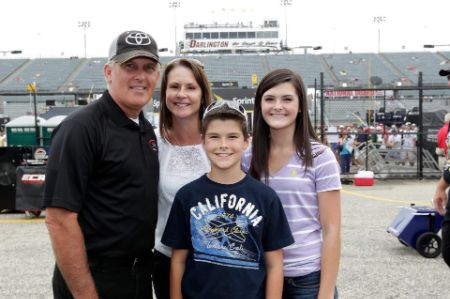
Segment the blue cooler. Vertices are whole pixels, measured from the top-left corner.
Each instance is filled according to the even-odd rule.
[[[398,214],[387,229],[387,232],[396,236],[403,245],[411,247],[415,249],[423,256],[429,258],[435,258],[441,253],[442,247],[442,240],[437,234],[441,228],[443,217],[435,210],[431,207],[423,206],[416,206],[412,204],[411,206],[401,208]]]

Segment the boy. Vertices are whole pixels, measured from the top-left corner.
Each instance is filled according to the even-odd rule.
[[[171,299],[206,298],[210,299],[231,298],[281,298],[283,281],[283,261],[282,248],[294,242],[281,203],[273,190],[243,172],[240,166],[242,156],[249,143],[245,111],[242,106],[229,101],[213,102],[204,113],[202,127],[202,136],[205,151],[211,163],[211,171],[198,179],[182,187],[176,195],[162,240],[164,244],[173,248],[171,263]]]

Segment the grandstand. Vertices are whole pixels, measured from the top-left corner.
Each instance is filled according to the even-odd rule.
[[[330,70],[334,73],[337,80],[336,84],[340,86],[356,86],[367,85],[371,78],[369,77],[376,76],[382,79],[381,84],[376,87],[385,86],[389,86],[396,85],[401,76],[392,66],[390,62],[385,60],[382,55],[370,54],[342,54],[338,55],[332,54],[334,55],[323,55],[324,58],[328,65]]]
[[[269,70],[280,68],[289,68],[295,71],[301,75],[304,81],[307,86],[313,87],[316,79],[318,85],[320,84],[319,80],[321,71],[324,73],[324,84],[328,86],[332,86],[336,83],[334,79],[333,73],[327,64],[323,60],[321,55],[275,55],[273,56],[264,56],[268,66]]]
[[[7,80],[12,73],[27,61],[26,59],[0,59],[0,83],[3,83],[3,81]]]
[[[441,68],[450,67],[450,53],[438,53],[416,52],[410,52],[408,53],[386,53],[381,56],[384,57],[391,62],[394,67],[403,75],[403,78],[407,78],[413,85],[417,84],[417,74],[422,71],[423,77],[425,82],[433,83],[433,79],[437,76],[436,70]]]
[[[103,67],[106,62],[107,64],[107,58],[97,58],[83,59],[80,64],[75,73],[72,77],[64,86],[69,90],[81,90],[88,91],[99,88],[103,89],[106,87],[103,72]]]
[[[320,73],[324,73],[324,84],[326,88],[359,88],[382,87],[388,89],[399,89],[399,87],[413,87],[417,85],[418,72],[423,72],[423,85],[431,90],[424,90],[423,95],[431,99],[430,105],[446,105],[450,94],[446,80],[438,75],[439,69],[450,68],[450,52],[420,52],[344,54],[292,54],[285,52],[273,53],[234,54],[191,54],[187,57],[195,58],[203,62],[210,81],[237,81],[237,89],[255,89],[252,79],[255,75],[258,81],[268,72],[277,68],[291,68],[302,76],[307,86],[313,88],[315,81],[319,89]],[[13,118],[30,112],[30,99],[27,95],[27,84],[35,82],[37,87],[37,94],[44,93],[54,95],[38,96],[39,102],[65,100],[73,104],[75,95],[82,98],[102,93],[106,86],[103,76],[103,65],[108,61],[105,56],[95,58],[50,58],[28,59],[0,59],[0,114],[6,114]],[[397,90],[394,94],[397,102],[391,107],[411,109],[418,104],[407,101],[411,98],[417,98],[418,90]],[[360,104],[353,102],[358,107],[344,108],[341,114],[336,110],[329,113],[343,120],[349,112],[358,111],[363,115],[368,106],[364,99],[360,99]],[[370,79],[375,76],[381,79],[381,86],[374,86]],[[170,55],[161,57],[162,66],[175,57]],[[338,100],[345,103],[345,97]]]
[[[26,61],[15,69],[8,77],[3,80],[0,87],[2,91],[13,92],[18,92],[23,91],[24,86],[30,83],[35,83],[39,91],[46,92],[57,92],[61,86],[65,84],[68,78],[79,65],[78,59],[51,58],[45,59],[39,58],[41,59],[34,59]]]
[[[262,56],[250,55],[241,55],[233,56],[220,55],[216,56],[199,56],[195,58],[201,61],[205,66],[205,70],[210,81],[238,81],[238,86],[252,88],[252,74],[256,74],[258,78],[262,78],[266,72],[267,68],[264,67],[265,64]]]
[[[346,82],[349,87],[363,88],[369,86],[369,77],[376,76],[382,79],[382,87],[397,87],[401,81],[405,86],[417,84],[417,76],[419,71],[423,72],[424,85],[446,86],[446,82],[438,75],[438,71],[443,68],[450,68],[450,52],[433,53],[429,52],[402,52],[404,53],[356,54],[279,54],[273,55],[249,54],[227,55],[190,55],[189,57],[195,58],[203,62],[208,76],[211,81],[238,81],[239,87],[252,88],[251,75],[256,74],[258,78],[262,78],[265,73],[277,68],[290,68],[302,75],[306,85],[310,87],[314,86],[314,79],[319,79],[320,73],[324,73],[325,85],[331,87],[342,87],[342,83]],[[50,58],[28,59],[0,59],[0,92],[25,92],[27,83],[37,82],[38,92],[91,91],[98,92],[105,89],[106,85],[103,76],[103,66],[108,60],[104,57],[97,58]],[[164,55],[161,59],[163,66],[175,57]]]

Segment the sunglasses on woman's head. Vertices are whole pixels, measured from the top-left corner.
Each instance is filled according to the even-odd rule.
[[[203,117],[203,119],[212,111],[225,106],[238,112],[245,118],[246,116],[246,111],[244,107],[238,103],[233,101],[226,100],[222,100],[220,101],[216,101],[210,104],[205,110]]]

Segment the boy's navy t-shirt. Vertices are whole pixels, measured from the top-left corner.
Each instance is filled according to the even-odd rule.
[[[269,187],[247,175],[242,180],[235,184],[225,185],[214,182],[205,175],[184,186],[177,192],[163,236],[162,243],[176,249],[189,249],[185,270],[182,281],[182,291],[184,299],[193,298],[197,299],[244,298],[265,298],[265,280],[266,274],[264,256],[264,252],[280,249],[294,243],[283,208],[276,193]]]

